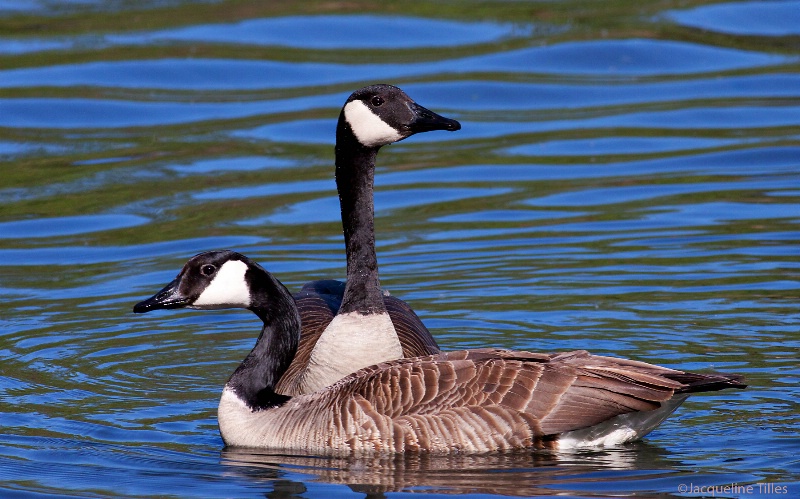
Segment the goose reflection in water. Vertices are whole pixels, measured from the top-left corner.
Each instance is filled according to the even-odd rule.
[[[298,497],[306,491],[305,483],[310,481],[346,485],[352,490],[370,497],[381,497],[390,492],[408,492],[423,489],[425,493],[454,494],[491,494],[522,497],[560,493],[593,496],[601,489],[605,495],[615,490],[612,484],[623,478],[629,487],[631,480],[644,483],[639,489],[663,489],[665,476],[673,476],[679,463],[668,457],[665,449],[643,442],[635,442],[621,447],[568,453],[539,451],[497,452],[481,454],[434,455],[426,453],[336,456],[314,456],[285,453],[274,453],[252,449],[226,448],[221,453],[221,461],[232,475],[244,477],[253,482],[262,481],[266,490],[265,497]],[[290,474],[310,475],[301,482],[282,478]],[[658,485],[646,486],[648,480],[659,480]]]

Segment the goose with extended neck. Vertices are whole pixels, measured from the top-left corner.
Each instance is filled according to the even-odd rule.
[[[322,388],[361,368],[379,362],[436,353],[440,350],[431,334],[410,307],[399,299],[385,295],[380,286],[375,243],[373,189],[376,156],[381,147],[404,139],[418,133],[436,130],[458,131],[461,125],[457,121],[443,117],[417,104],[400,89],[391,85],[379,84],[365,87],[351,94],[342,108],[337,125],[335,153],[336,173],[347,259],[347,280],[344,286],[335,281],[319,281],[307,284],[297,296],[303,329],[297,355],[278,387],[280,393],[291,394],[308,393]]]
[[[458,351],[386,362],[364,368],[317,392],[290,397],[276,392],[276,387],[293,359],[300,339],[300,316],[292,296],[281,283],[259,265],[240,254],[230,251],[213,251],[192,257],[175,279],[156,295],[135,305],[134,312],[179,308],[212,309],[241,307],[253,311],[264,323],[256,344],[225,385],[218,409],[219,430],[226,445],[321,453],[326,452],[379,451],[480,452],[521,448],[567,448],[614,445],[640,438],[662,422],[690,393],[746,387],[738,375],[689,373],[629,360],[595,356],[583,351],[550,354],[488,349]]]

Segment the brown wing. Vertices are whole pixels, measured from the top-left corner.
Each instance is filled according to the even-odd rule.
[[[320,280],[307,283],[294,297],[301,317],[301,335],[296,355],[286,372],[279,381],[276,387],[277,393],[286,393],[290,386],[295,386],[296,381],[309,361],[313,349],[322,333],[338,311],[344,291],[345,283],[334,280]],[[438,346],[430,333],[418,317],[406,303],[392,296],[384,296],[384,302],[400,341],[404,357],[416,357],[439,353]]]
[[[564,352],[556,355],[552,359],[578,366],[588,366],[597,371],[604,371],[606,376],[611,377],[618,376],[621,380],[625,380],[628,373],[638,373],[643,383],[648,375],[671,380],[681,385],[675,393],[691,393],[713,391],[729,388],[745,388],[744,378],[740,375],[725,373],[695,373],[676,370],[632,360],[592,355],[585,351]]]
[[[429,331],[408,304],[398,298],[391,296],[384,296],[384,303],[394,326],[402,347],[404,357],[415,357],[429,355],[439,353],[440,349]]]
[[[445,353],[424,358],[404,359],[366,368],[342,380],[325,393],[329,402],[340,401],[343,413],[357,405],[359,413],[365,413],[379,435],[392,435],[398,450],[419,448],[434,449],[443,441],[450,447],[472,450],[490,448],[531,447],[553,435],[595,425],[621,414],[655,409],[687,386],[669,377],[681,372],[649,365],[590,355],[583,351],[552,355],[486,349]]]
[[[370,401],[378,412],[395,417],[406,414],[434,414],[443,409],[476,406],[496,406],[530,415],[542,424],[544,434],[558,433],[595,424],[621,413],[658,408],[660,402],[668,400],[683,385],[644,369],[613,369],[606,358],[592,356],[585,352],[566,357],[522,352],[482,350],[451,352],[423,359],[410,359],[386,363],[366,370],[375,369],[374,373],[363,377],[354,392]],[[598,368],[597,358],[604,360]],[[393,392],[401,396],[390,396]]]
[[[288,394],[309,362],[312,350],[324,330],[334,317],[340,305],[344,284],[337,281],[315,281],[305,285],[300,292],[293,295],[301,318],[301,334],[296,354],[288,369],[281,377],[275,388],[276,393]],[[337,285],[341,284],[341,291]]]

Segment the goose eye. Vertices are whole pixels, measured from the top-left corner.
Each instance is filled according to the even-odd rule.
[[[371,100],[372,105],[376,107],[377,107],[381,106],[384,102],[384,100],[382,97],[378,96],[374,96]]]
[[[214,274],[217,268],[213,265],[208,264],[201,267],[201,273],[205,276],[210,276]]]

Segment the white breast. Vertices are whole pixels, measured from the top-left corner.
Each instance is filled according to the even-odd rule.
[[[320,337],[313,350],[308,364],[300,382],[300,393],[309,393],[321,389],[334,383],[345,376],[365,367],[390,360],[395,360],[403,357],[402,347],[388,313],[366,315],[355,312],[336,315]]]

